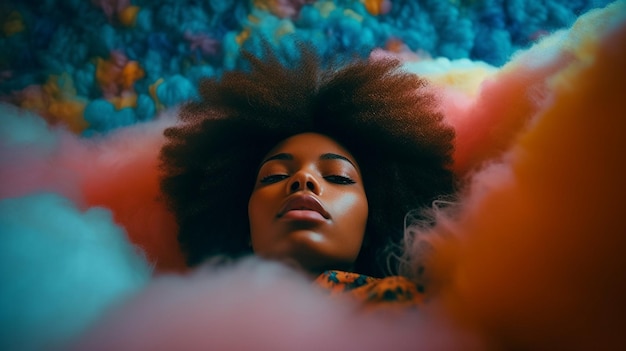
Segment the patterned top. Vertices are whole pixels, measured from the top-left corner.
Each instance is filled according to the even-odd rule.
[[[393,276],[382,278],[375,278],[361,274],[334,270],[330,270],[321,274],[315,281],[316,284],[328,290],[331,296],[343,295],[347,295],[363,302],[366,308],[379,307],[408,308],[416,308],[423,304],[425,299],[424,291],[422,287],[404,277],[398,276]]]

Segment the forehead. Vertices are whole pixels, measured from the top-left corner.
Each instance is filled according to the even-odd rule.
[[[303,155],[301,156],[312,155],[318,158],[321,154],[330,153],[336,153],[348,157],[354,162],[354,158],[350,152],[339,143],[333,139],[325,135],[311,132],[294,135],[278,143],[266,156],[267,157],[279,153],[287,153],[294,154],[294,156]]]

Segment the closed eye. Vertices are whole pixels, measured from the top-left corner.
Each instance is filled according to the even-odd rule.
[[[287,174],[271,174],[273,175],[266,176],[262,178],[261,178],[259,182],[263,184],[271,184],[279,182],[289,177],[288,176]]]
[[[355,184],[356,182],[352,179],[348,177],[337,175],[329,175],[331,176],[326,176],[323,178],[330,182],[336,184],[344,185]]]

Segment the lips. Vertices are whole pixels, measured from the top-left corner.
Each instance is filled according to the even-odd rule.
[[[318,213],[325,219],[330,219],[330,214],[326,211],[324,207],[318,199],[311,195],[299,195],[290,197],[278,213],[277,217],[280,218],[284,216],[291,211],[313,211]]]

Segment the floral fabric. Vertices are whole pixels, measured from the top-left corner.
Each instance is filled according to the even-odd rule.
[[[332,270],[323,273],[315,280],[315,284],[323,288],[327,289],[332,296],[343,295],[348,295],[363,302],[366,307],[387,307],[416,308],[423,304],[425,296],[422,288],[415,283],[406,278],[399,276],[393,276],[382,278],[376,278],[356,273]]]

